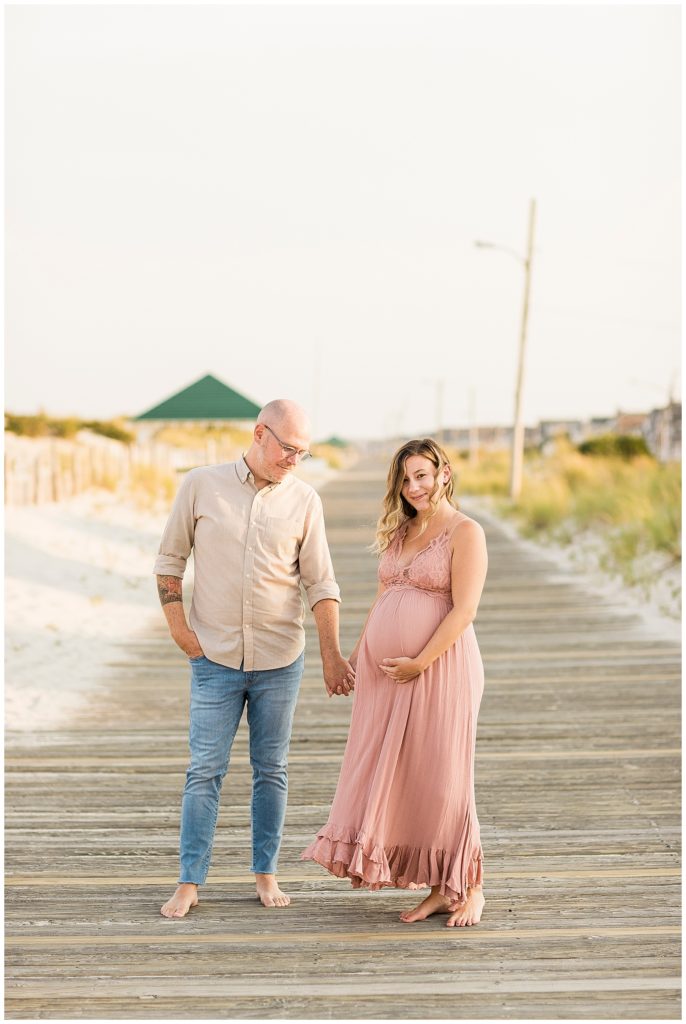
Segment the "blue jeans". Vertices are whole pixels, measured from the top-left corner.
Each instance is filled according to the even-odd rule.
[[[292,664],[278,669],[247,672],[226,667],[203,657],[191,659],[190,744],[191,759],[187,774],[182,803],[180,849],[180,883],[204,884],[208,872],[218,811],[221,786],[228,767],[232,744],[246,703],[248,708],[250,754],[253,776],[251,812],[252,834],[252,873],[275,873],[287,803],[287,758],[293,718],[304,662],[304,652]]]

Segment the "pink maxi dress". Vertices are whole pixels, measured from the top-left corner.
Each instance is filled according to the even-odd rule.
[[[455,643],[417,678],[403,685],[392,680],[378,667],[384,657],[417,656],[451,608],[451,530],[445,530],[401,568],[399,558],[407,524],[402,525],[380,560],[378,575],[386,587],[372,611],[360,643],[350,729],[336,792],[327,823],[300,857],[316,861],[337,877],[349,877],[354,888],[441,886],[439,890],[457,905],[465,900],[468,887],[482,883],[482,853],[474,793],[474,765],[477,718],[484,685],[483,666],[473,626],[469,625]]]

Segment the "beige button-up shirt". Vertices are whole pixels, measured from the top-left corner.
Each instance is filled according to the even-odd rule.
[[[192,549],[194,560],[194,587],[189,620],[208,659],[244,671],[271,669],[291,664],[305,648],[304,609],[299,586],[302,582],[311,609],[321,599],[341,600],[325,535],[321,498],[312,487],[291,474],[279,483],[258,490],[243,457],[236,462],[189,470],[179,489],[165,529],[153,570],[155,574],[182,577]]]

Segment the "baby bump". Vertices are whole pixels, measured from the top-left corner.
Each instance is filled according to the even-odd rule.
[[[365,633],[367,648],[374,664],[379,664],[383,658],[416,657],[425,646],[449,610],[450,604],[448,599],[435,594],[407,587],[390,589],[384,592],[372,612]]]

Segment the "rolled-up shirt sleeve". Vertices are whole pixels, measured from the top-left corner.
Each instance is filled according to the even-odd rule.
[[[340,591],[335,579],[332,561],[326,537],[322,506],[320,497],[315,493],[312,497],[312,502],[305,519],[304,533],[299,552],[299,566],[301,582],[305,590],[310,610],[322,599],[333,599],[340,603]]]
[[[156,575],[168,575],[183,578],[187,561],[193,547],[195,531],[195,503],[193,470],[185,476],[177,494],[159,546],[159,552],[152,572]]]

